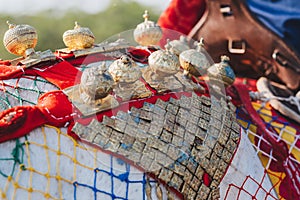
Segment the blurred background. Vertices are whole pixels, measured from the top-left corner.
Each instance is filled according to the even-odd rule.
[[[28,24],[36,28],[38,32],[38,43],[35,49],[37,51],[43,51],[49,49],[53,51],[56,49],[65,48],[61,37],[65,31],[74,28],[74,22],[77,21],[81,26],[90,28],[96,38],[96,43],[99,43],[111,36],[130,29],[134,29],[137,25],[143,21],[142,17],[144,10],[148,10],[150,15],[150,20],[156,21],[163,10],[167,7],[171,0],[85,0],[74,0],[70,1],[54,0],[25,0],[0,0],[0,35],[2,39],[5,32],[8,28],[6,21],[15,24]],[[7,52],[2,43],[0,46],[0,58],[4,60],[16,58],[16,56]]]

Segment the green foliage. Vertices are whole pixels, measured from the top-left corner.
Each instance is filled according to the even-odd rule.
[[[151,21],[157,21],[159,14],[155,12],[152,8],[148,8],[132,1],[113,0],[108,8],[104,11],[92,15],[79,11],[73,10],[62,14],[52,10],[44,11],[35,15],[13,16],[0,15],[0,34],[3,38],[5,31],[9,28],[6,24],[7,20],[15,24],[28,24],[36,28],[38,32],[38,43],[35,51],[43,51],[49,49],[53,51],[56,49],[64,48],[62,36],[65,31],[74,28],[74,22],[78,21],[79,25],[90,28],[96,38],[96,43],[99,43],[111,36],[127,30],[134,29],[136,25],[142,22],[143,20],[142,16],[145,9],[149,10]],[[4,59],[11,59],[17,57],[8,53],[5,49],[3,45],[0,45],[0,58]]]

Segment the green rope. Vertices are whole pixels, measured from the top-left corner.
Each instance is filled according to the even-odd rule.
[[[40,91],[37,85],[37,79],[35,79],[33,85],[34,83],[34,89],[31,90],[34,91],[38,93],[38,96],[40,96],[43,92]]]
[[[7,90],[3,90],[3,95],[4,96],[0,97],[0,111],[8,109],[14,106],[10,101],[10,98],[16,99],[18,101],[18,105],[22,106],[24,103],[28,103],[32,105],[36,105],[37,101],[39,96],[45,93],[47,91],[40,90],[38,86],[38,82],[39,83],[51,84],[48,81],[37,77],[36,76],[33,80],[33,86],[30,86],[33,88],[28,88],[20,86],[9,86],[13,89]],[[36,102],[30,101],[28,99],[22,98],[21,93],[23,92],[21,91],[26,91],[33,92],[37,94],[37,97]]]
[[[84,71],[89,68],[91,68],[87,66],[89,65],[80,65],[80,68],[76,68],[83,72]]]
[[[38,86],[39,83],[51,84],[46,80],[38,77],[27,77],[28,79],[32,78],[33,84],[28,88],[17,85],[7,84],[3,86],[5,88],[1,89],[0,87],[0,111],[8,109],[14,107],[16,103],[21,106],[25,104],[23,103],[28,103],[35,106],[38,100],[39,96],[46,92],[47,91],[40,90]],[[17,165],[18,167],[19,165],[22,170],[26,170],[24,163],[24,159],[25,153],[24,148],[25,142],[21,143],[19,139],[15,139],[15,146],[12,151],[11,153],[11,157],[1,158],[0,157],[0,162],[13,162],[12,168],[8,174],[6,170],[4,171],[0,169],[0,175],[7,178],[7,177],[12,176],[14,175]],[[38,96],[37,97],[36,102],[26,99],[21,96],[24,91],[28,91],[33,93]],[[25,141],[29,144],[27,136],[25,136]],[[12,102],[13,99],[17,100],[17,102]],[[31,94],[27,94],[28,97]],[[4,166],[3,164],[0,166]]]
[[[5,109],[11,108],[11,106],[7,98],[5,98],[5,99],[0,97],[0,104],[2,109],[0,111],[3,110],[7,110]]]
[[[33,84],[27,88],[23,86],[9,84],[5,85],[3,89],[0,88],[0,112],[7,109],[12,108],[16,104],[21,106],[25,103],[28,103],[32,105],[36,105],[39,96],[45,93],[47,91],[40,90],[38,84],[40,83],[51,84],[47,80],[37,77],[27,77],[32,78]],[[19,166],[21,170],[26,170],[24,163],[25,150],[24,149],[25,142],[21,143],[19,139],[16,139],[14,148],[13,148],[9,157],[0,158],[1,166],[6,166],[2,163],[13,162],[12,167],[9,171],[0,169],[0,175],[7,178],[14,175],[17,166]],[[28,91],[32,93],[37,96],[36,102],[31,100],[25,98],[27,97],[22,97],[22,94],[26,94],[25,91]],[[25,141],[29,144],[27,136],[25,136]],[[13,99],[17,100],[17,102],[13,102]],[[28,97],[31,94],[27,94]],[[43,87],[43,85],[40,86]]]
[[[1,175],[6,178],[9,176],[13,176],[14,175],[16,166],[19,165],[22,170],[26,170],[24,163],[24,158],[25,152],[24,148],[25,142],[24,142],[21,143],[19,139],[16,139],[15,142],[15,146],[12,151],[11,154],[12,157],[10,158],[0,158],[0,161],[4,162],[7,161],[13,161],[13,166],[11,170],[10,174],[6,174],[2,171],[0,169],[0,175]],[[25,137],[25,141],[29,144],[27,138],[28,137]]]
[[[25,102],[29,103],[33,105],[37,104],[36,103],[26,100],[27,99],[22,99],[18,93],[17,95],[8,91],[6,91],[6,94],[8,94],[17,99],[18,99],[20,107],[21,106],[23,105],[23,102]]]

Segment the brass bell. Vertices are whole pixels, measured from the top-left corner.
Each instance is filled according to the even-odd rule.
[[[11,24],[7,21],[8,26],[9,24],[9,29],[5,32],[3,40],[3,43],[6,49],[11,53],[20,56],[26,57],[34,52],[34,49],[37,43],[38,37],[37,32],[35,28],[29,25],[24,24],[20,25],[17,25]]]
[[[189,75],[189,74],[193,75],[197,77],[205,74],[207,69],[211,66],[213,62],[209,55],[206,52],[204,48],[203,40],[201,37],[200,43],[199,41],[197,49],[191,49],[184,51],[179,55],[179,59],[180,63],[184,70],[184,75]]]
[[[134,38],[137,43],[143,46],[151,46],[155,45],[159,42],[162,37],[162,31],[159,25],[158,25],[152,21],[149,20],[149,15],[147,9],[144,14],[143,17],[145,19],[143,23],[138,24],[135,30],[134,31]]]
[[[63,41],[66,46],[70,49],[75,50],[89,48],[93,46],[95,41],[95,38],[93,34],[90,29],[85,27],[81,27],[77,22],[75,22],[75,26],[73,30],[68,30],[64,32],[63,37]]]
[[[207,72],[209,79],[218,83],[224,84],[225,86],[226,87],[233,84],[233,83],[235,79],[235,74],[232,68],[230,67],[229,62],[230,60],[228,56],[223,55],[222,57],[221,55],[221,62],[219,63],[213,64],[207,71]]]

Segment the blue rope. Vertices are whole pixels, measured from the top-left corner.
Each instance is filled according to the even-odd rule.
[[[129,180],[130,170],[130,166],[129,164],[124,162],[126,166],[125,165],[126,170],[124,173],[116,175],[113,171],[113,156],[111,156],[110,161],[111,166],[109,170],[107,171],[103,169],[98,168],[94,169],[94,176],[93,185],[90,185],[82,183],[76,181],[73,183],[74,189],[74,196],[73,194],[74,200],[78,199],[77,198],[77,194],[79,187],[82,187],[87,188],[93,191],[94,193],[94,199],[97,200],[97,194],[101,193],[111,197],[112,200],[118,199],[119,200],[129,200],[129,186],[133,184],[137,184],[141,185],[142,193],[143,198],[139,198],[145,200],[146,198],[146,175],[147,174],[143,173],[143,178],[140,180]],[[110,192],[102,190],[97,188],[97,181],[101,180],[97,178],[101,173],[109,176],[111,181],[111,188]],[[125,195],[124,197],[115,194],[114,185],[114,179],[115,179],[119,180],[125,184],[126,184],[126,190]],[[119,158],[116,162],[120,162]],[[157,182],[153,180],[149,182]],[[105,184],[107,183],[102,183]]]

